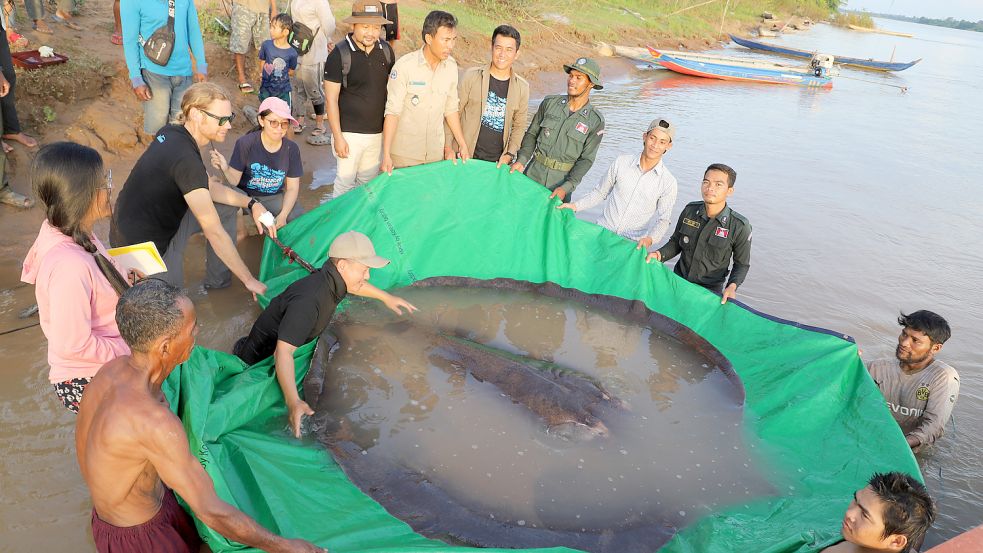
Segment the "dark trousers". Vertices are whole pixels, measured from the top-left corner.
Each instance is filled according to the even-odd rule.
[[[0,70],[10,85],[9,93],[0,99],[0,112],[2,112],[3,126],[2,134],[16,134],[21,132],[21,129],[15,106],[15,93],[16,75],[14,69],[6,32],[2,32],[0,39]]]

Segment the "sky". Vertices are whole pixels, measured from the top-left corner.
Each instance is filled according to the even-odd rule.
[[[861,10],[865,9],[870,12],[895,14],[911,16],[918,16],[943,19],[947,17],[972,21],[983,20],[983,0],[848,0],[846,8],[852,10]]]

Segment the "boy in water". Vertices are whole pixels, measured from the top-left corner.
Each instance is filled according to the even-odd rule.
[[[903,553],[917,551],[935,518],[935,506],[924,485],[907,474],[894,472],[885,474],[874,473],[867,486],[855,492],[842,521],[841,531],[844,541],[824,549],[822,553],[875,553],[880,552]]]
[[[263,61],[262,80],[259,93],[260,102],[269,97],[277,97],[291,104],[291,89],[290,77],[298,62],[298,55],[295,49],[291,47],[287,39],[290,29],[293,24],[292,18],[287,14],[277,14],[271,21],[270,28],[271,39],[264,41],[259,51],[259,59]]]

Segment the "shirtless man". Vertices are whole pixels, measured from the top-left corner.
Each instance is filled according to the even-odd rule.
[[[178,493],[205,524],[227,538],[269,552],[311,553],[328,551],[302,540],[285,539],[269,532],[252,519],[217,497],[212,481],[191,451],[181,422],[170,410],[160,386],[177,365],[187,360],[195,343],[197,323],[194,305],[178,288],[152,278],[136,285],[121,295],[115,315],[122,336],[131,349],[131,355],[120,357],[104,365],[84,393],[76,426],[76,449],[81,472],[89,488],[93,501],[92,530],[97,551],[120,553],[198,553],[201,542],[191,517],[179,506],[171,489]]]
[[[917,551],[935,517],[935,506],[925,487],[909,475],[894,472],[885,474],[874,473],[867,486],[855,492],[842,523],[841,530],[844,541],[824,549],[822,553],[905,553]]]

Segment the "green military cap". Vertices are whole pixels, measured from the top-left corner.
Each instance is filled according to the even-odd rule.
[[[600,78],[600,74],[601,70],[597,62],[590,58],[582,57],[576,60],[573,64],[564,65],[565,72],[568,73],[572,70],[576,70],[587,75],[594,88],[599,90],[603,88]]]

